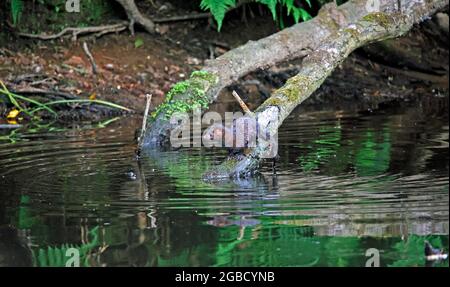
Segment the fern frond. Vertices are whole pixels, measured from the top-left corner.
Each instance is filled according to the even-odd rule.
[[[15,26],[16,26],[20,19],[20,16],[23,10],[23,4],[22,0],[11,0],[11,13],[14,27]]]
[[[302,21],[306,21],[312,19],[312,17],[307,11],[302,8],[299,8],[300,14],[300,18],[301,16]]]
[[[286,7],[287,9],[287,11],[288,17],[292,11],[292,10],[296,9],[294,2],[294,0],[282,0],[282,5]]]
[[[200,8],[204,10],[210,10],[211,13],[218,24],[218,29],[220,32],[225,14],[228,10],[236,5],[236,0],[202,0],[201,5],[200,3]]]
[[[272,14],[274,21],[277,20],[277,13],[276,8],[278,1],[279,0],[256,0],[256,2],[266,5],[270,10]]]

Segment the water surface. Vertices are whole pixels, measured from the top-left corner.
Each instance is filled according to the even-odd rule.
[[[75,247],[81,251],[83,265],[92,266],[365,266],[366,250],[373,247],[380,250],[381,266],[424,266],[423,245],[425,239],[448,250],[449,219],[449,145],[448,100],[436,98],[426,101],[362,112],[345,111],[295,112],[285,123],[280,132],[280,157],[274,174],[270,161],[264,164],[261,175],[249,180],[238,180],[211,184],[202,181],[202,174],[225,157],[227,151],[195,148],[166,152],[147,152],[140,162],[135,160],[133,139],[138,120],[125,118],[99,129],[69,129],[58,132],[46,131],[22,134],[14,144],[6,139],[0,142],[0,265],[64,266],[66,248]],[[432,265],[449,266],[447,261]]]

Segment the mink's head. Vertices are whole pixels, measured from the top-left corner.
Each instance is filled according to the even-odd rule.
[[[206,140],[217,140],[222,139],[225,132],[225,127],[221,124],[214,124],[212,125],[204,131],[203,135],[203,139]]]

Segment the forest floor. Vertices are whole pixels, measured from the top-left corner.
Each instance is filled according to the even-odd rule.
[[[175,22],[158,26],[159,35],[152,35],[139,31],[132,37],[127,30],[117,34],[108,34],[99,38],[85,37],[73,42],[69,39],[60,39],[49,41],[38,41],[22,38],[0,45],[0,79],[5,82],[10,90],[18,93],[32,89],[37,89],[63,92],[85,98],[105,100],[119,104],[132,109],[141,114],[145,105],[145,94],[153,94],[152,108],[163,102],[165,94],[173,84],[188,77],[192,71],[200,69],[207,60],[220,55],[251,40],[257,40],[279,30],[268,14],[253,18],[243,23],[240,17],[233,17],[225,25],[220,33],[210,26],[207,19],[184,22]],[[448,69],[446,77],[431,77],[431,81],[425,76],[408,73],[380,62],[369,60],[366,53],[361,51],[354,54],[338,68],[315,95],[304,104],[316,105],[331,104],[338,107],[342,102],[356,104],[364,109],[382,102],[408,98],[412,96],[448,94]],[[273,89],[281,86],[287,78],[298,72],[299,64],[294,61],[263,71],[257,71],[241,80],[234,88],[240,90],[251,107],[256,107],[268,96]],[[61,111],[60,119],[95,119],[103,117],[104,113],[75,104]],[[97,75],[93,75],[91,65],[82,47],[83,42],[87,43],[99,69]],[[6,117],[9,107],[2,103],[0,98],[0,124]],[[448,51],[441,56],[448,62]],[[167,16],[164,11],[159,17]]]

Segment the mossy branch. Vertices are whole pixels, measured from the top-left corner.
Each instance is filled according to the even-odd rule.
[[[440,0],[431,2],[423,0],[424,1],[411,1],[411,5],[405,5],[405,9],[400,13],[396,10],[392,10],[387,5],[382,12],[368,13],[352,23],[342,27],[329,37],[313,52],[308,55],[303,62],[301,71],[295,76],[288,80],[284,86],[274,92],[256,111],[258,123],[262,124],[259,128],[275,134],[283,122],[295,108],[311,95],[325,80],[333,71],[339,65],[356,49],[370,43],[401,36],[410,30],[416,24],[448,5],[448,0]],[[265,141],[258,141],[257,145],[249,155],[238,161],[225,162],[207,174],[205,178],[218,177],[243,177],[251,175],[256,172],[263,155],[270,147],[271,142]],[[269,125],[275,121],[276,125]],[[358,3],[363,1],[353,1]]]

